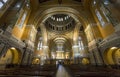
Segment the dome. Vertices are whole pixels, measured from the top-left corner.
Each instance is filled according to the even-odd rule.
[[[65,32],[66,31],[70,31],[74,29],[75,25],[75,20],[70,16],[66,14],[57,14],[50,16],[45,22],[45,24],[46,28],[50,31],[55,31],[59,33]]]

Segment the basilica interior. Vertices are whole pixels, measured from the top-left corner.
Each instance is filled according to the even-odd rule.
[[[0,77],[120,77],[120,39],[120,0],[0,0]]]

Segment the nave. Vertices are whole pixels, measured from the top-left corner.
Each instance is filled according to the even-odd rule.
[[[55,77],[73,77],[72,73],[68,70],[62,65],[60,65],[59,64],[58,69],[56,73]]]
[[[119,66],[115,67],[117,66],[99,66],[83,65],[73,64],[71,65],[60,64],[56,65],[7,65],[5,69],[0,69],[0,77],[120,77],[120,69],[119,71],[120,67]]]
[[[0,0],[0,76],[3,77],[120,77],[120,20],[120,0]]]

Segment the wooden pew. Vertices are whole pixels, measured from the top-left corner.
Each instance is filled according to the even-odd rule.
[[[65,65],[65,67],[66,67],[71,70],[71,71],[74,75],[76,77],[112,77],[110,76],[115,77],[120,77],[120,70],[113,69],[109,68],[106,67],[106,68],[102,66],[97,66],[99,67],[94,66],[90,66],[80,65],[72,64],[74,65]]]
[[[57,69],[56,70],[56,65],[47,65],[39,66],[35,65],[32,67],[26,67],[28,66],[24,67],[26,66],[21,66],[13,68],[7,68],[3,70],[0,70],[0,76],[13,76],[11,75],[16,76],[37,76],[42,77],[40,76],[45,77],[54,77],[55,73]]]

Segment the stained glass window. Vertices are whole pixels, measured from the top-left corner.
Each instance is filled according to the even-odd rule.
[[[27,11],[23,12],[23,15],[21,16],[19,21],[18,22],[18,27],[22,28],[25,21],[27,15]]]
[[[0,3],[0,8],[4,7],[3,6],[3,3],[1,1]]]
[[[37,50],[41,50],[42,48],[42,37],[40,37],[38,45]]]
[[[102,26],[103,28],[105,25],[105,23],[99,11],[96,9],[95,11],[98,19],[100,23]]]
[[[4,4],[5,3],[9,0],[3,0]]]
[[[80,51],[85,49],[84,48],[84,46],[81,38],[80,36],[78,41],[79,49]]]

